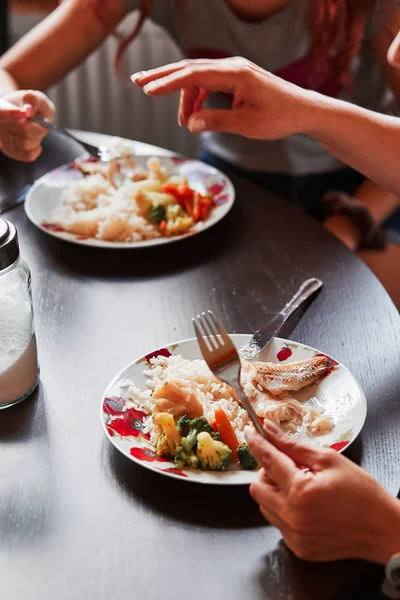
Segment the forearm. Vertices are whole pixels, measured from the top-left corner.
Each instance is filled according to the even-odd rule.
[[[371,519],[374,521],[371,530],[373,535],[365,546],[365,555],[361,555],[361,558],[381,564],[386,564],[392,555],[400,552],[400,501],[388,495],[387,500],[382,502],[382,509],[379,514],[371,515]]]
[[[8,92],[16,91],[18,89],[18,85],[17,83],[11,75],[6,71],[2,69],[0,69],[0,95],[2,95]]]
[[[102,41],[108,33],[104,26],[99,22],[91,7],[90,0],[69,0],[63,2],[59,7],[7,51],[0,59],[0,69],[5,70],[5,75],[0,78],[0,84],[10,91],[9,85],[13,85],[20,89],[33,89],[46,90],[60,80],[90,54]],[[104,14],[109,24],[115,27],[125,14],[124,4],[121,0],[107,0],[104,4]]]
[[[375,113],[342,101],[333,100],[317,94],[311,94],[307,110],[303,114],[302,132],[312,136],[328,150],[342,161],[388,189],[395,194],[400,195],[400,155],[398,150],[400,143],[400,119]]]

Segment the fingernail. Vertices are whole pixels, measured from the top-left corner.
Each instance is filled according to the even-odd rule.
[[[136,81],[147,74],[147,71],[142,71],[135,73],[130,77],[133,82],[136,83]]]
[[[190,121],[190,122],[188,126],[189,131],[192,133],[199,133],[205,131],[207,125],[204,119],[199,118],[195,118]]]
[[[10,113],[13,118],[18,120],[22,120],[27,118],[28,114],[27,116],[21,109],[16,109],[18,110],[13,111]]]
[[[29,104],[24,104],[21,109],[21,111],[25,113],[26,117],[30,117],[34,115],[34,111],[32,106]]]
[[[154,82],[151,82],[143,87],[142,89],[145,94],[147,94],[150,92],[155,90],[157,86]]]

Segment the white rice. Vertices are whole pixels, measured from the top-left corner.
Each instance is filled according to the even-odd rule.
[[[161,237],[158,227],[139,215],[135,199],[138,189],[151,185],[149,181],[125,183],[116,190],[100,174],[94,174],[79,180],[61,193],[61,205],[56,211],[53,217],[54,223],[70,233],[87,237],[94,237],[102,240],[123,242],[147,240]]]

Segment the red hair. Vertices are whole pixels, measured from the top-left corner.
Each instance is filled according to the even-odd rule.
[[[375,3],[375,0],[309,0],[310,62],[313,82],[315,86],[324,81],[328,67],[328,59],[334,59],[337,69],[337,73],[343,84],[349,87],[352,81],[351,74],[351,62],[358,54],[363,38],[364,31],[367,19]],[[91,0],[93,8],[98,19],[120,42],[115,59],[116,69],[121,73],[121,63],[124,52],[139,33],[145,21],[151,13],[152,0],[142,0],[138,19],[132,32],[126,37],[121,36],[107,21],[102,10],[102,0]]]
[[[337,73],[342,83],[347,87],[351,86],[352,81],[351,68],[351,62],[358,55],[363,38],[366,24],[368,17],[372,15],[372,10],[375,4],[374,0],[309,0],[310,56],[311,69],[315,84],[319,83],[324,80],[328,66],[327,63],[329,58],[333,58],[336,64]]]

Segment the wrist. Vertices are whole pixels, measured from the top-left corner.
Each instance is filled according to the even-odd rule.
[[[360,232],[354,222],[344,215],[340,214],[334,214],[326,219],[324,222],[324,228],[334,235],[344,244],[349,248],[354,251],[359,247],[361,238]]]
[[[302,117],[301,127],[302,133],[310,136],[322,143],[329,142],[332,132],[337,134],[337,130],[346,132],[347,126],[353,123],[354,118],[357,107],[345,101],[334,99],[313,91],[306,91],[306,100]]]
[[[400,501],[390,496],[387,502],[382,503],[379,514],[369,515],[372,521],[370,529],[369,540],[365,547],[366,552],[360,558],[383,565],[387,563],[393,555],[400,552]]]
[[[317,92],[305,90],[301,90],[301,94],[297,98],[298,102],[299,128],[299,133],[311,136],[316,139],[327,131],[327,119],[332,117],[332,109],[329,101],[330,99]]]

